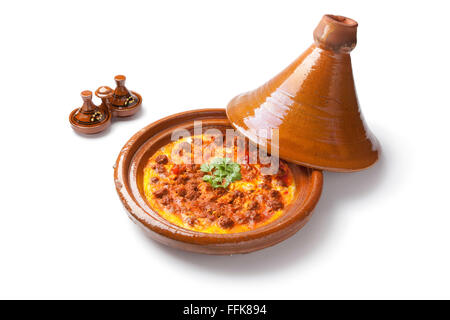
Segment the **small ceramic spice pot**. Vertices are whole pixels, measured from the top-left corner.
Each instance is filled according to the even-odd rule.
[[[141,95],[133,91],[128,90],[125,85],[126,77],[122,75],[115,76],[116,87],[112,96],[110,100],[110,110],[113,116],[122,117],[126,117],[134,115],[140,108],[142,103],[142,99]]]
[[[111,114],[109,110],[99,106],[95,105],[92,100],[92,91],[86,90],[81,92],[81,96],[83,100],[83,105],[79,108],[72,111],[69,117],[70,124],[74,130],[80,133],[87,134],[93,134],[98,133],[104,130],[111,125]]]

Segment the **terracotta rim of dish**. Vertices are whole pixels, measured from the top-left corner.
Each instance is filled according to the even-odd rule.
[[[111,111],[115,117],[126,117],[131,116],[138,112],[142,104],[142,96],[136,92],[132,91],[129,91],[133,94],[138,97],[138,103],[135,105],[131,107],[119,108],[111,105],[110,108]]]
[[[114,179],[117,192],[131,219],[148,232],[149,236],[153,239],[169,246],[189,251],[211,254],[224,254],[245,253],[261,249],[278,243],[294,234],[308,221],[311,214],[321,195],[323,180],[322,171],[290,164],[296,183],[296,194],[292,203],[287,206],[282,216],[276,220],[262,227],[246,232],[226,234],[216,234],[199,232],[185,229],[169,222],[152,209],[146,200],[142,190],[142,169],[151,155],[162,146],[169,142],[171,133],[178,128],[192,129],[194,121],[202,120],[204,128],[213,127],[232,128],[224,109],[198,109],[171,115],[155,122],[137,132],[123,147],[114,166]]]

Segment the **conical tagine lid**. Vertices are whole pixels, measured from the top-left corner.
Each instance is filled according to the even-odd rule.
[[[269,150],[272,142],[272,151],[278,151],[280,158],[302,165],[332,171],[356,171],[369,167],[377,161],[379,156],[379,143],[366,125],[360,109],[355,89],[351,63],[350,52],[356,45],[357,21],[340,16],[325,15],[314,32],[314,43],[296,60],[279,74],[256,90],[239,95],[228,104],[227,115],[234,127],[254,142],[265,145]]]

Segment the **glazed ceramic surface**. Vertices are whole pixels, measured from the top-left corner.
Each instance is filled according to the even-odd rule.
[[[203,130],[214,128],[221,130],[231,128],[224,109],[202,109],[189,111],[167,117],[149,125],[134,135],[124,146],[117,159],[114,172],[114,179],[117,191],[132,220],[140,226],[155,240],[172,247],[195,252],[213,254],[224,254],[245,253],[261,249],[275,244],[289,237],[301,228],[308,220],[320,196],[322,188],[322,172],[293,164],[289,165],[295,179],[296,189],[294,199],[282,216],[273,222],[262,227],[246,232],[226,234],[218,234],[204,233],[186,229],[170,223],[159,215],[149,204],[146,200],[143,185],[144,168],[150,158],[157,150],[171,141],[171,135],[174,130],[183,128],[193,132],[194,121],[202,120]]]
[[[280,158],[310,167],[334,171],[354,171],[367,168],[378,160],[380,148],[379,143],[366,125],[358,103],[352,70],[350,52],[356,45],[356,36],[357,24],[354,20],[340,16],[325,15],[314,32],[314,43],[288,67],[268,82],[255,90],[235,97],[227,106],[227,114],[234,127],[254,142],[263,141],[270,146],[273,129],[278,130],[279,142],[275,147],[279,149]]]
[[[80,93],[83,100],[83,105],[79,108],[73,110],[69,116],[69,120],[71,125],[74,130],[80,133],[87,134],[93,134],[98,133],[106,129],[111,123],[111,115],[109,110],[103,106],[96,106],[92,101],[92,91],[86,90]]]
[[[142,103],[142,97],[138,93],[128,90],[125,85],[126,76],[122,75],[116,75],[115,80],[117,85],[115,90],[107,86],[101,86],[95,91],[95,95],[102,100],[101,106],[96,106],[92,101],[92,92],[88,90],[83,91],[81,94],[83,101],[83,105],[79,108],[72,111],[69,117],[70,124],[74,130],[80,133],[89,134],[99,133],[107,128],[111,123],[112,117],[126,117],[131,116],[138,112]]]
[[[110,110],[110,101],[113,95],[114,91],[114,90],[107,86],[101,86],[95,91],[95,95],[99,98],[100,98],[102,102],[100,106],[102,108],[106,110]]]
[[[117,117],[126,117],[134,115],[140,108],[142,103],[142,99],[141,95],[133,91],[128,90],[125,85],[126,77],[122,75],[115,76],[116,87],[111,98],[109,100],[109,107],[113,115]]]

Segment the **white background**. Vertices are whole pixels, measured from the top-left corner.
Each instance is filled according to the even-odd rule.
[[[360,1],[219,1],[14,1],[2,2],[0,10],[1,169],[0,246],[0,298],[249,298],[450,298],[449,122],[450,106],[448,11],[444,2],[381,1],[370,3]],[[349,174],[325,173],[323,194],[310,222],[293,237],[274,247],[246,255],[210,256],[187,253],[165,247],[147,239],[129,219],[115,191],[112,166],[122,146],[137,131],[149,123],[176,112],[205,107],[224,107],[233,96],[261,85],[288,65],[312,43],[312,32],[324,13],[344,15],[359,21],[358,45],[352,53],[354,74],[361,106],[368,124],[382,144],[383,154],[378,164],[367,171]],[[70,111],[81,104],[79,93],[85,89],[95,90],[100,85],[113,85],[113,75],[126,74],[128,87],[143,95],[143,111],[131,120],[118,121],[104,134],[86,138],[73,132],[68,121]]]

